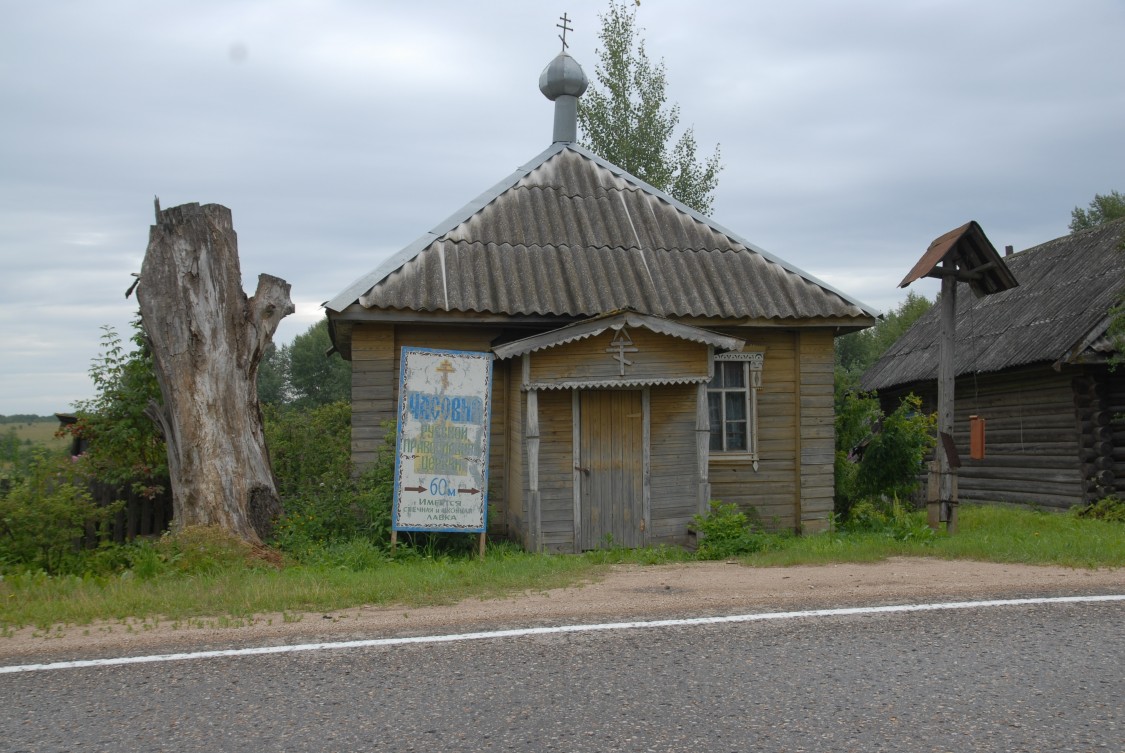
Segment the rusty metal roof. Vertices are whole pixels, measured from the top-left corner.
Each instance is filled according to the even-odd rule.
[[[657,316],[798,321],[805,318],[838,319],[852,324],[869,322],[878,312],[744,240],[682,204],[577,145],[558,142],[326,304],[331,313],[357,306],[368,311],[473,312],[513,316],[583,318],[621,309]]]
[[[1109,311],[1125,290],[1125,253],[1119,249],[1125,238],[1125,220],[1118,220],[1083,232],[1067,235],[1005,258],[1006,265],[1020,286],[985,297],[957,295],[955,373],[959,374],[991,372],[1036,363],[1074,363],[1088,359],[1103,360]],[[940,307],[935,305],[862,376],[862,389],[879,389],[935,379],[939,357]]]
[[[916,280],[926,276],[941,277],[943,273],[940,265],[944,262],[950,262],[956,271],[957,279],[968,283],[976,296],[993,294],[1014,287],[1018,284],[977,222],[972,221],[940,236],[931,243],[926,252],[898,286],[905,287]]]

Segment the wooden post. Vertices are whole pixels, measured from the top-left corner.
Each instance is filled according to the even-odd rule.
[[[938,374],[938,438],[944,433],[952,438],[954,429],[955,389],[955,336],[956,314],[956,288],[955,263],[950,259],[945,259],[942,263],[941,310],[941,335]],[[945,522],[947,533],[954,533],[956,528],[956,500],[954,476],[956,472],[944,442],[938,441],[935,450],[938,466],[938,486],[939,522]]]
[[[539,485],[539,457],[540,441],[539,426],[538,393],[537,389],[532,389],[527,392],[527,419],[526,431],[529,491],[529,525],[533,539],[533,551],[539,552],[543,551],[542,542],[542,524],[541,503]]]
[[[697,387],[696,440],[697,488],[696,510],[701,515],[708,515],[710,500],[709,463],[710,428],[707,389],[707,383],[701,383]]]

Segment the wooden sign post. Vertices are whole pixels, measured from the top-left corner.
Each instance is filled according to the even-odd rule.
[[[392,551],[396,543],[398,531],[455,532],[478,533],[480,554],[483,559],[487,524],[487,498],[490,418],[493,354],[403,347],[402,351],[392,519]]]

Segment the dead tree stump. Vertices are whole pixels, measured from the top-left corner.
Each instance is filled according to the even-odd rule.
[[[152,226],[137,293],[144,329],[150,341],[164,405],[151,405],[148,412],[162,427],[167,447],[173,502],[173,528],[191,525],[215,525],[256,544],[267,537],[281,507],[266,448],[256,385],[259,362],[281,320],[294,311],[288,282],[262,273],[254,296],[248,299],[242,287],[236,237],[229,208],[220,205],[191,203],[157,212],[157,224]]]

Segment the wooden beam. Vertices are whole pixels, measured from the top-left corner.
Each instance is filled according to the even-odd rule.
[[[527,428],[526,435],[528,455],[529,499],[529,517],[531,518],[533,534],[533,547],[535,551],[542,551],[542,516],[539,489],[539,448],[540,440],[538,406],[538,391],[532,390],[527,393]]]
[[[710,491],[709,476],[709,457],[710,429],[707,390],[707,384],[701,383],[697,388],[696,441],[698,473],[698,485],[697,512],[702,515],[706,515],[708,511]]]
[[[942,279],[940,304],[941,334],[938,376],[938,436],[946,435],[952,436],[954,429],[955,395],[955,336],[956,314],[956,276],[947,273]],[[954,533],[956,521],[956,489],[955,470],[952,466],[951,458],[943,443],[939,442],[935,450],[938,466],[938,477],[937,502],[940,506],[938,521],[946,523],[946,531]],[[947,259],[942,262],[942,270],[949,271],[955,265]]]

